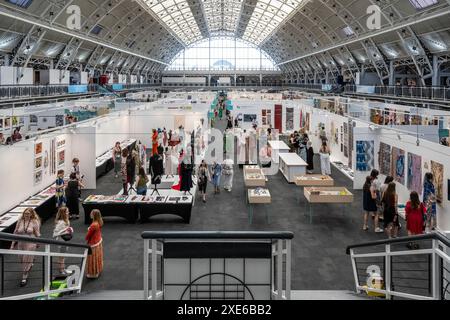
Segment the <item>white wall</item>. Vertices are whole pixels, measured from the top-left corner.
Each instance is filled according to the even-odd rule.
[[[80,171],[84,176],[83,183],[86,189],[96,189],[96,128],[93,126],[90,125],[81,127],[75,129],[72,135],[71,152],[71,157],[68,161],[70,166],[71,160],[76,157],[80,160]]]
[[[117,141],[121,142],[122,141],[127,139],[130,137],[129,132],[130,132],[128,111],[125,112],[115,113],[107,116],[98,120],[96,124],[96,132],[95,136],[96,142],[95,153],[97,157],[101,155],[108,150],[112,149]]]
[[[14,67],[5,66],[1,66],[0,69],[0,85],[14,85],[16,82],[16,80],[14,76]]]

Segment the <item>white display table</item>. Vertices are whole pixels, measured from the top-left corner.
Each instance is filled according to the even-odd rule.
[[[289,153],[290,149],[288,145],[283,141],[277,140],[270,140],[272,141],[268,141],[270,148],[271,146],[272,152],[272,161],[275,163],[279,163],[279,155],[283,153]]]
[[[306,175],[306,170],[307,164],[301,157],[294,153],[282,153],[278,155],[280,160],[279,165],[279,170],[285,177],[289,183],[294,183],[297,176]]]

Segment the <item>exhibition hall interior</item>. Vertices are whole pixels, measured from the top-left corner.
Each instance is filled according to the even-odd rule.
[[[450,69],[450,1],[444,0],[39,0],[1,0],[0,13],[0,300],[450,300]]]

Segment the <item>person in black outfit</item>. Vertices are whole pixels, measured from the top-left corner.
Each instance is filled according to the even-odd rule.
[[[132,153],[130,153],[127,158],[126,162],[127,168],[127,182],[131,185],[129,186],[133,187],[135,181],[136,173],[136,163],[135,158]]]
[[[181,182],[180,191],[184,191],[184,193],[189,192],[193,186],[192,174],[193,172],[193,166],[190,164],[186,163],[183,161],[180,166],[181,180]]]
[[[157,190],[156,186],[161,183],[161,179],[164,173],[164,163],[163,158],[161,155],[162,148],[158,148],[158,153],[154,155],[150,158],[150,161],[149,172],[151,176],[151,182],[155,187],[154,191],[155,190]]]
[[[307,169],[308,173],[312,174],[314,169],[314,152],[311,141],[309,141],[308,140],[306,149],[307,157]]]
[[[66,200],[66,204],[69,210],[70,214],[70,219],[78,219],[79,217],[79,188],[84,188],[83,184],[77,179],[77,175],[73,171],[70,175],[65,192]]]

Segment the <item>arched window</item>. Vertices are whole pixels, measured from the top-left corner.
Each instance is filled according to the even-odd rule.
[[[257,71],[264,70],[280,70],[275,65],[274,61],[262,50],[246,41],[230,37],[214,37],[197,42],[183,50],[175,57],[169,66],[168,70],[243,70],[253,70]]]

